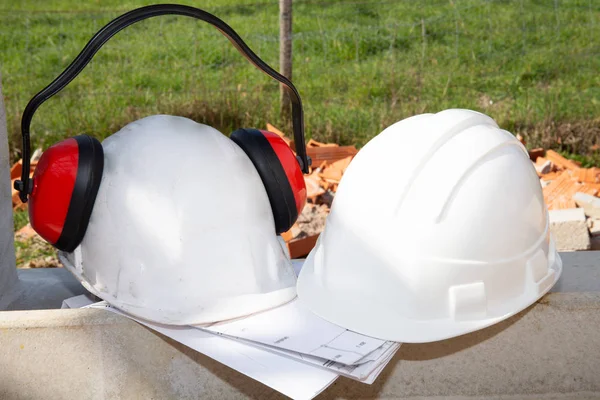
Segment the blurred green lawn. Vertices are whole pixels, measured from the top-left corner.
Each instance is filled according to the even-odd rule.
[[[293,80],[304,99],[307,134],[319,140],[361,145],[392,123],[413,114],[457,107],[475,109],[491,115],[506,129],[523,134],[531,146],[544,145],[580,155],[588,166],[600,158],[588,148],[600,141],[600,2],[589,0],[537,0],[503,1],[468,0],[388,1],[294,1],[293,21],[294,35]],[[60,94],[42,106],[32,122],[34,145],[46,147],[59,139],[82,132],[104,138],[127,123],[147,115],[161,113],[183,115],[212,125],[227,134],[236,127],[249,126],[264,127],[267,121],[285,127],[279,114],[278,84],[255,69],[211,26],[189,18],[170,16],[143,21],[118,34],[102,48],[88,68]],[[22,1],[0,0],[0,65],[11,139],[12,159],[19,158],[20,116],[29,98],[55,78],[70,62],[100,27],[116,16],[150,1],[80,1],[70,0]],[[206,0],[184,2],[214,13],[236,29],[252,49],[278,70],[278,1],[249,0]]]

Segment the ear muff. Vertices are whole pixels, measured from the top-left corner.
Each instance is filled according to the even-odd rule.
[[[101,182],[104,160],[102,145],[97,139],[84,135],[80,135],[60,142],[52,146],[45,151],[39,161],[33,176],[33,189],[29,199],[29,214],[31,226],[43,238],[60,250],[71,252],[79,245],[85,233],[92,211],[94,202]]]
[[[307,193],[305,183],[300,166],[294,154],[287,144],[276,134],[255,129],[238,129],[231,134],[231,138],[248,156],[257,170],[266,190],[274,216],[276,233],[279,234],[288,231],[296,221],[306,202]]]
[[[63,72],[29,101],[23,112],[21,123],[23,168],[21,179],[14,182],[14,188],[18,190],[21,201],[30,203],[29,210],[32,227],[45,239],[61,250],[69,252],[75,249],[82,240],[89,221],[102,176],[103,164],[102,144],[88,136],[79,136],[60,143],[47,150],[39,161],[33,180],[29,178],[31,149],[30,140],[30,131],[32,119],[37,109],[46,101],[58,93],[81,72],[103,45],[121,30],[137,22],[162,15],[175,15],[186,16],[204,21],[217,28],[251,64],[280,83],[287,92],[291,101],[292,125],[297,155],[275,134],[251,130],[236,139],[257,168],[266,188],[275,218],[277,233],[287,231],[296,220],[306,201],[306,190],[302,173],[308,173],[311,162],[306,151],[303,110],[299,93],[291,81],[273,69],[256,55],[230,26],[210,13],[190,6],[173,4],[157,4],[134,9],[112,20],[93,36],[79,54]]]

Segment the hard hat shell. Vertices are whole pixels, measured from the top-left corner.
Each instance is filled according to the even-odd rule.
[[[302,269],[297,284],[299,300],[318,315],[345,328],[378,338],[402,342],[429,342],[453,337],[480,329],[505,319],[531,305],[550,289],[560,276],[562,264],[549,231],[548,215],[539,181],[525,148],[514,136],[498,127],[494,120],[480,113],[468,110],[452,109],[435,114],[423,114],[403,120],[389,127],[362,148],[348,167],[341,181],[323,232]]]
[[[116,307],[135,316],[154,322],[177,325],[200,324],[238,317],[278,306],[294,298],[296,278],[284,245],[275,232],[273,217],[267,193],[257,171],[248,157],[234,142],[213,128],[182,117],[159,115],[145,118],[129,124],[103,141],[104,155],[104,173],[86,234],[80,246],[74,253],[61,254],[66,266],[89,291]]]

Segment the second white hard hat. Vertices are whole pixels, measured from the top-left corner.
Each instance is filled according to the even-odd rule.
[[[362,148],[349,166],[341,181],[324,230],[300,273],[297,286],[299,300],[316,314],[347,329],[378,338],[402,342],[429,342],[453,337],[486,327],[512,316],[535,302],[555,284],[563,268],[549,231],[548,215],[539,181],[526,150],[512,134],[500,129],[493,119],[475,111],[451,109],[435,114],[418,115],[392,125]]]

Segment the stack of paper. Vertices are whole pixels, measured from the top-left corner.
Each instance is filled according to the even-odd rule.
[[[327,369],[350,378],[370,384],[375,380],[385,365],[401,345],[395,342],[387,342],[347,330],[320,318],[302,306],[297,299],[285,305],[268,311],[232,321],[204,326],[199,329],[231,338]]]
[[[151,323],[131,316],[103,302],[95,303],[85,296],[78,296],[64,301],[63,308],[100,308],[123,315],[212,358],[294,399],[310,400],[330,385],[340,375],[368,384],[372,384],[399,348],[400,343],[376,339],[347,330],[320,318],[305,308],[297,299],[277,308],[230,321],[200,326],[170,326]],[[295,262],[296,273],[302,264]]]

